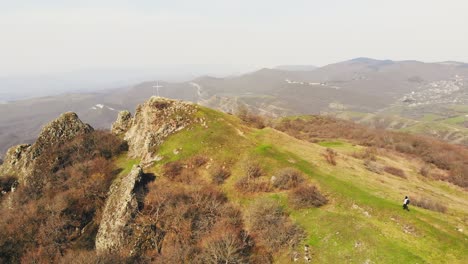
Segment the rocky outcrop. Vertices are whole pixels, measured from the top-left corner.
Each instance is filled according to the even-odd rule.
[[[130,224],[138,209],[138,202],[135,195],[135,187],[141,180],[143,174],[142,167],[135,165],[129,174],[119,179],[115,180],[110,189],[109,194],[104,209],[101,221],[96,238],[96,250],[101,253],[118,252],[127,243],[126,238],[128,236],[127,231],[131,229]]]
[[[32,147],[32,157],[34,158],[40,155],[44,149],[52,147],[57,147],[65,142],[74,138],[79,135],[91,132],[93,129],[90,125],[83,123],[78,117],[76,113],[70,112],[66,112],[61,115],[55,120],[44,126],[38,138],[35,143]]]
[[[119,112],[117,119],[112,126],[111,131],[113,134],[120,135],[126,133],[131,126],[133,120],[130,112],[126,110]]]
[[[0,167],[0,173],[7,175],[16,175],[21,183],[26,181],[35,168],[37,158],[45,151],[51,148],[55,148],[72,139],[79,135],[82,135],[93,131],[92,127],[82,122],[74,112],[68,112],[61,115],[56,119],[44,126],[39,136],[33,145],[20,145],[10,148],[5,155],[4,163]]]
[[[127,122],[119,119],[114,126],[117,132],[127,130],[124,134],[124,139],[128,142],[129,148],[129,156],[132,158],[137,158],[141,159],[142,164],[148,164],[158,159],[156,153],[158,145],[161,145],[168,136],[187,127],[198,120],[193,116],[197,111],[197,106],[193,104],[181,101],[157,97],[151,97],[148,101],[137,107],[135,115],[131,120],[131,126],[127,129],[120,130],[121,127],[126,127],[130,122],[127,114],[123,114],[122,118],[126,118]]]
[[[4,162],[0,168],[0,172],[5,175],[17,175],[20,177],[26,175],[30,172],[30,163],[31,145],[27,144],[21,144],[23,145],[12,146],[6,153]]]

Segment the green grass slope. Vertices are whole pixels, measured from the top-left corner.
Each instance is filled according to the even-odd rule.
[[[428,180],[419,174],[420,162],[417,158],[409,158],[396,153],[379,153],[377,157],[379,163],[403,169],[407,178],[397,177],[386,173],[377,174],[367,170],[361,160],[353,157],[353,153],[361,151],[366,147],[354,145],[339,139],[315,144],[299,140],[271,128],[254,129],[242,123],[238,118],[209,109],[201,107],[196,116],[207,118],[206,126],[196,124],[171,136],[160,146],[158,153],[163,159],[145,170],[161,176],[162,166],[171,161],[186,160],[195,155],[202,155],[209,158],[208,166],[201,168],[207,178],[209,168],[217,164],[228,164],[233,174],[220,187],[230,200],[245,211],[250,204],[258,199],[268,198],[278,200],[296,223],[303,227],[307,235],[302,244],[311,246],[312,263],[468,263],[468,237],[466,233],[466,222],[468,218],[468,199],[465,191],[458,187],[445,182]],[[276,191],[244,194],[235,188],[235,184],[243,175],[242,164],[247,160],[257,160],[261,165],[267,180],[278,170],[285,167],[293,167],[303,172],[307,177],[330,201],[323,207],[297,210],[292,208],[288,200],[288,191]],[[449,209],[444,213],[436,212],[412,206],[409,212],[402,210],[401,205],[405,195],[412,197],[426,197],[445,205]],[[328,164],[322,155],[327,148],[331,148],[338,152],[336,167]],[[276,263],[290,263],[290,258],[287,249],[274,255]],[[135,163],[122,157],[117,160],[117,164],[125,169]]]

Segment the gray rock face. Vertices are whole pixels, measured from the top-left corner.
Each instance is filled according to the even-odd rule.
[[[119,112],[116,122],[112,125],[111,132],[114,134],[119,135],[123,134],[128,131],[129,128],[131,127],[132,123],[133,120],[130,112],[126,110],[124,111]]]
[[[45,151],[49,149],[58,147],[67,141],[71,140],[77,136],[92,132],[94,128],[82,122],[75,113],[68,112],[61,115],[56,119],[44,126],[36,142],[32,145],[20,145],[10,148],[6,153],[4,162],[0,167],[0,172],[6,175],[10,174],[18,176],[21,183],[26,181],[34,169],[38,157]]]
[[[43,150],[50,147],[56,147],[71,139],[75,138],[76,136],[91,132],[93,129],[90,125],[83,123],[78,117],[76,113],[70,112],[66,112],[61,115],[55,120],[44,126],[38,138],[32,148],[33,159],[34,158],[40,155]]]
[[[107,198],[98,232],[96,238],[96,250],[101,253],[118,252],[122,247],[126,245],[126,230],[138,209],[138,203],[134,191],[135,187],[141,180],[143,172],[140,166],[135,165],[129,174],[119,179],[115,180],[110,189],[108,198]]]
[[[187,127],[198,120],[194,116],[197,110],[197,106],[183,101],[173,100],[157,97],[151,97],[148,101],[143,104],[138,106],[135,115],[131,120],[131,124],[124,134],[124,139],[128,142],[129,148],[129,156],[132,158],[140,158],[142,164],[147,164],[158,159],[156,153],[158,145],[161,145],[168,136]],[[114,126],[116,129],[122,127],[122,123],[129,124],[129,121],[124,122],[118,121]]]

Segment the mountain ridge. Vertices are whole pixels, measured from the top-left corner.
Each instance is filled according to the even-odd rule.
[[[344,111],[376,114],[391,111],[404,118],[412,119],[416,116],[428,116],[432,114],[445,116],[450,111],[443,105],[452,105],[458,108],[468,103],[468,68],[461,66],[442,65],[438,63],[406,62],[395,61],[384,66],[379,65],[386,60],[364,59],[357,60],[369,60],[378,64],[373,66],[365,63],[356,63],[342,62],[320,67],[312,71],[284,71],[276,69],[265,69],[241,75],[231,76],[225,78],[215,77],[200,77],[188,82],[159,82],[159,90],[160,96],[194,102],[213,108],[233,113],[241,106],[246,106],[252,111],[274,117],[292,115],[330,113]],[[62,112],[71,111],[77,112],[85,121],[97,128],[109,128],[119,112],[106,109],[93,109],[98,103],[117,110],[126,109],[133,109],[147,98],[157,93],[154,87],[157,82],[151,81],[112,91],[92,94],[73,94],[0,104],[0,139],[0,148],[3,154],[10,145],[31,140],[40,132],[40,126],[51,120]],[[461,117],[468,114],[466,110],[456,116]],[[436,135],[444,133],[431,133],[425,130],[426,135]],[[457,129],[463,130],[467,128],[460,124]],[[26,109],[37,109],[34,113]]]
[[[327,128],[332,122],[324,117],[288,118],[281,120],[280,131],[272,127],[257,128],[246,120],[201,106],[164,98],[153,97],[138,107],[133,118],[124,113],[114,127],[125,126],[114,135],[99,131],[76,135],[60,148],[49,145],[40,154],[60,163],[50,171],[36,176],[44,180],[42,189],[27,189],[28,185],[38,182],[22,182],[14,189],[5,189],[0,199],[3,218],[0,230],[9,234],[0,236],[0,253],[8,248],[9,255],[0,254],[2,258],[24,256],[36,259],[61,259],[154,262],[175,262],[186,259],[205,264],[213,259],[211,248],[229,239],[239,250],[231,254],[218,253],[213,255],[224,260],[259,263],[288,262],[296,256],[312,258],[319,262],[363,261],[384,263],[403,262],[440,262],[463,263],[468,257],[463,249],[466,245],[465,222],[467,203],[463,188],[439,179],[441,173],[448,177],[447,172],[414,153],[370,146],[341,137],[326,138],[324,132],[346,133]],[[350,132],[345,134],[387,136],[355,125],[345,124]],[[28,226],[42,234],[54,230],[55,236],[33,236],[39,247],[28,243],[27,229],[21,227]],[[423,207],[411,207],[410,213],[401,210],[400,199],[409,192],[413,203]],[[42,215],[40,210],[25,210],[25,208],[39,208],[42,203],[49,204],[47,215]],[[320,123],[328,131],[315,131],[321,126],[307,126],[310,120]],[[420,202],[429,200],[433,203],[446,205],[437,209]],[[24,210],[25,216],[18,220],[15,210]],[[116,208],[124,208],[115,217],[110,217]],[[141,151],[136,155],[130,151],[132,147]],[[68,161],[66,153],[77,155]],[[38,196],[24,196],[33,190]],[[221,247],[220,252],[229,252],[229,248]],[[141,142],[149,144],[149,148],[139,146]],[[315,197],[300,196],[313,192]],[[307,202],[296,204],[298,197]],[[94,248],[105,249],[95,253]],[[175,129],[165,130],[166,125]],[[60,237],[61,243],[53,242]],[[124,145],[122,137],[128,139]]]

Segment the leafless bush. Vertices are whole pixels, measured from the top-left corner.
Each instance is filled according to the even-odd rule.
[[[172,180],[173,180],[179,177],[182,172],[184,168],[184,164],[182,162],[178,161],[173,161],[175,162],[170,162],[164,165],[163,168],[163,175],[168,178]]]
[[[322,154],[325,158],[328,163],[334,166],[336,166],[336,158],[338,154],[337,152],[330,148],[327,148],[325,152]]]
[[[218,165],[219,166],[216,166],[211,169],[210,173],[213,183],[218,184],[223,184],[226,179],[231,175],[230,171],[226,168]]]
[[[78,250],[80,251],[71,251],[66,254],[60,259],[59,264],[92,264],[96,263],[105,264],[121,264],[128,263],[128,259],[123,257],[116,254],[109,254],[99,255],[94,251],[84,251]]]
[[[251,251],[253,247],[253,240],[246,232],[240,229],[236,229],[222,223],[216,225],[213,229],[210,235],[205,238],[202,242],[202,251],[198,258],[201,263],[248,263],[250,259]]]
[[[287,214],[276,201],[268,199],[261,199],[263,200],[258,200],[251,205],[248,211],[249,213],[249,224],[253,233],[259,238],[264,245],[270,248],[273,252],[286,247],[295,248],[305,236],[304,231],[297,225],[292,222]]]
[[[248,160],[244,163],[243,164],[243,168],[245,175],[248,179],[253,179],[262,176],[262,169],[260,165],[257,161],[249,160]]]
[[[411,200],[411,204],[413,204],[415,206],[430,210],[438,212],[444,213],[447,211],[447,207],[444,205],[436,201],[426,198],[414,198],[412,199]]]
[[[395,145],[395,150],[402,153],[412,153],[414,151],[414,147],[410,143],[406,142],[401,142],[396,144]]]
[[[141,226],[147,226],[156,233],[149,238],[160,237],[152,245],[157,249],[154,254],[157,263],[182,263],[189,259],[199,263],[239,263],[247,263],[254,245],[252,239],[244,229],[242,214],[238,209],[228,203],[227,197],[213,186],[206,186],[194,189],[182,186],[175,187],[170,181],[149,184],[149,192],[145,199],[145,205],[136,221]]]
[[[366,169],[372,172],[379,174],[383,174],[383,170],[382,166],[378,163],[370,160],[366,160],[364,163]]]
[[[460,186],[464,187],[468,187],[468,164],[460,164],[452,169],[450,173],[450,178],[453,183]]]
[[[253,264],[270,264],[274,263],[274,260],[272,254],[273,252],[268,251],[265,247],[259,247],[257,246],[250,259],[250,263]]]
[[[427,177],[430,175],[431,170],[430,165],[426,164],[422,167],[421,167],[419,172],[422,176]]]
[[[249,192],[250,186],[250,181],[248,177],[243,177],[239,179],[235,184],[236,189],[242,192]]]
[[[296,169],[292,168],[285,168],[280,170],[275,174],[273,184],[274,187],[282,190],[286,190],[297,187],[298,186],[303,182],[304,182],[304,178],[301,172]]]
[[[289,199],[293,207],[298,208],[318,207],[323,205],[327,203],[328,201],[326,197],[322,195],[316,187],[312,185],[306,185],[304,186],[300,186],[293,190],[289,195]]]
[[[377,160],[376,155],[377,157],[377,150],[374,148],[367,148],[363,151],[359,152],[354,152],[352,155],[353,157],[364,160],[368,160],[375,161]]]
[[[201,155],[196,155],[191,158],[190,158],[188,162],[189,166],[189,167],[194,168],[198,168],[204,165],[208,162],[209,159],[205,156]]]
[[[268,192],[272,191],[272,187],[270,182],[266,180],[258,178],[250,179],[246,176],[238,180],[235,185],[236,189],[242,192],[247,193]]]
[[[395,176],[401,177],[402,178],[406,178],[405,172],[401,169],[395,167],[389,166],[385,166],[384,169],[384,171]]]
[[[253,126],[260,129],[265,128],[266,124],[265,118],[259,115],[253,113],[249,111],[249,110],[245,105],[241,105],[236,111],[236,115],[242,120],[247,123],[248,123]]]

